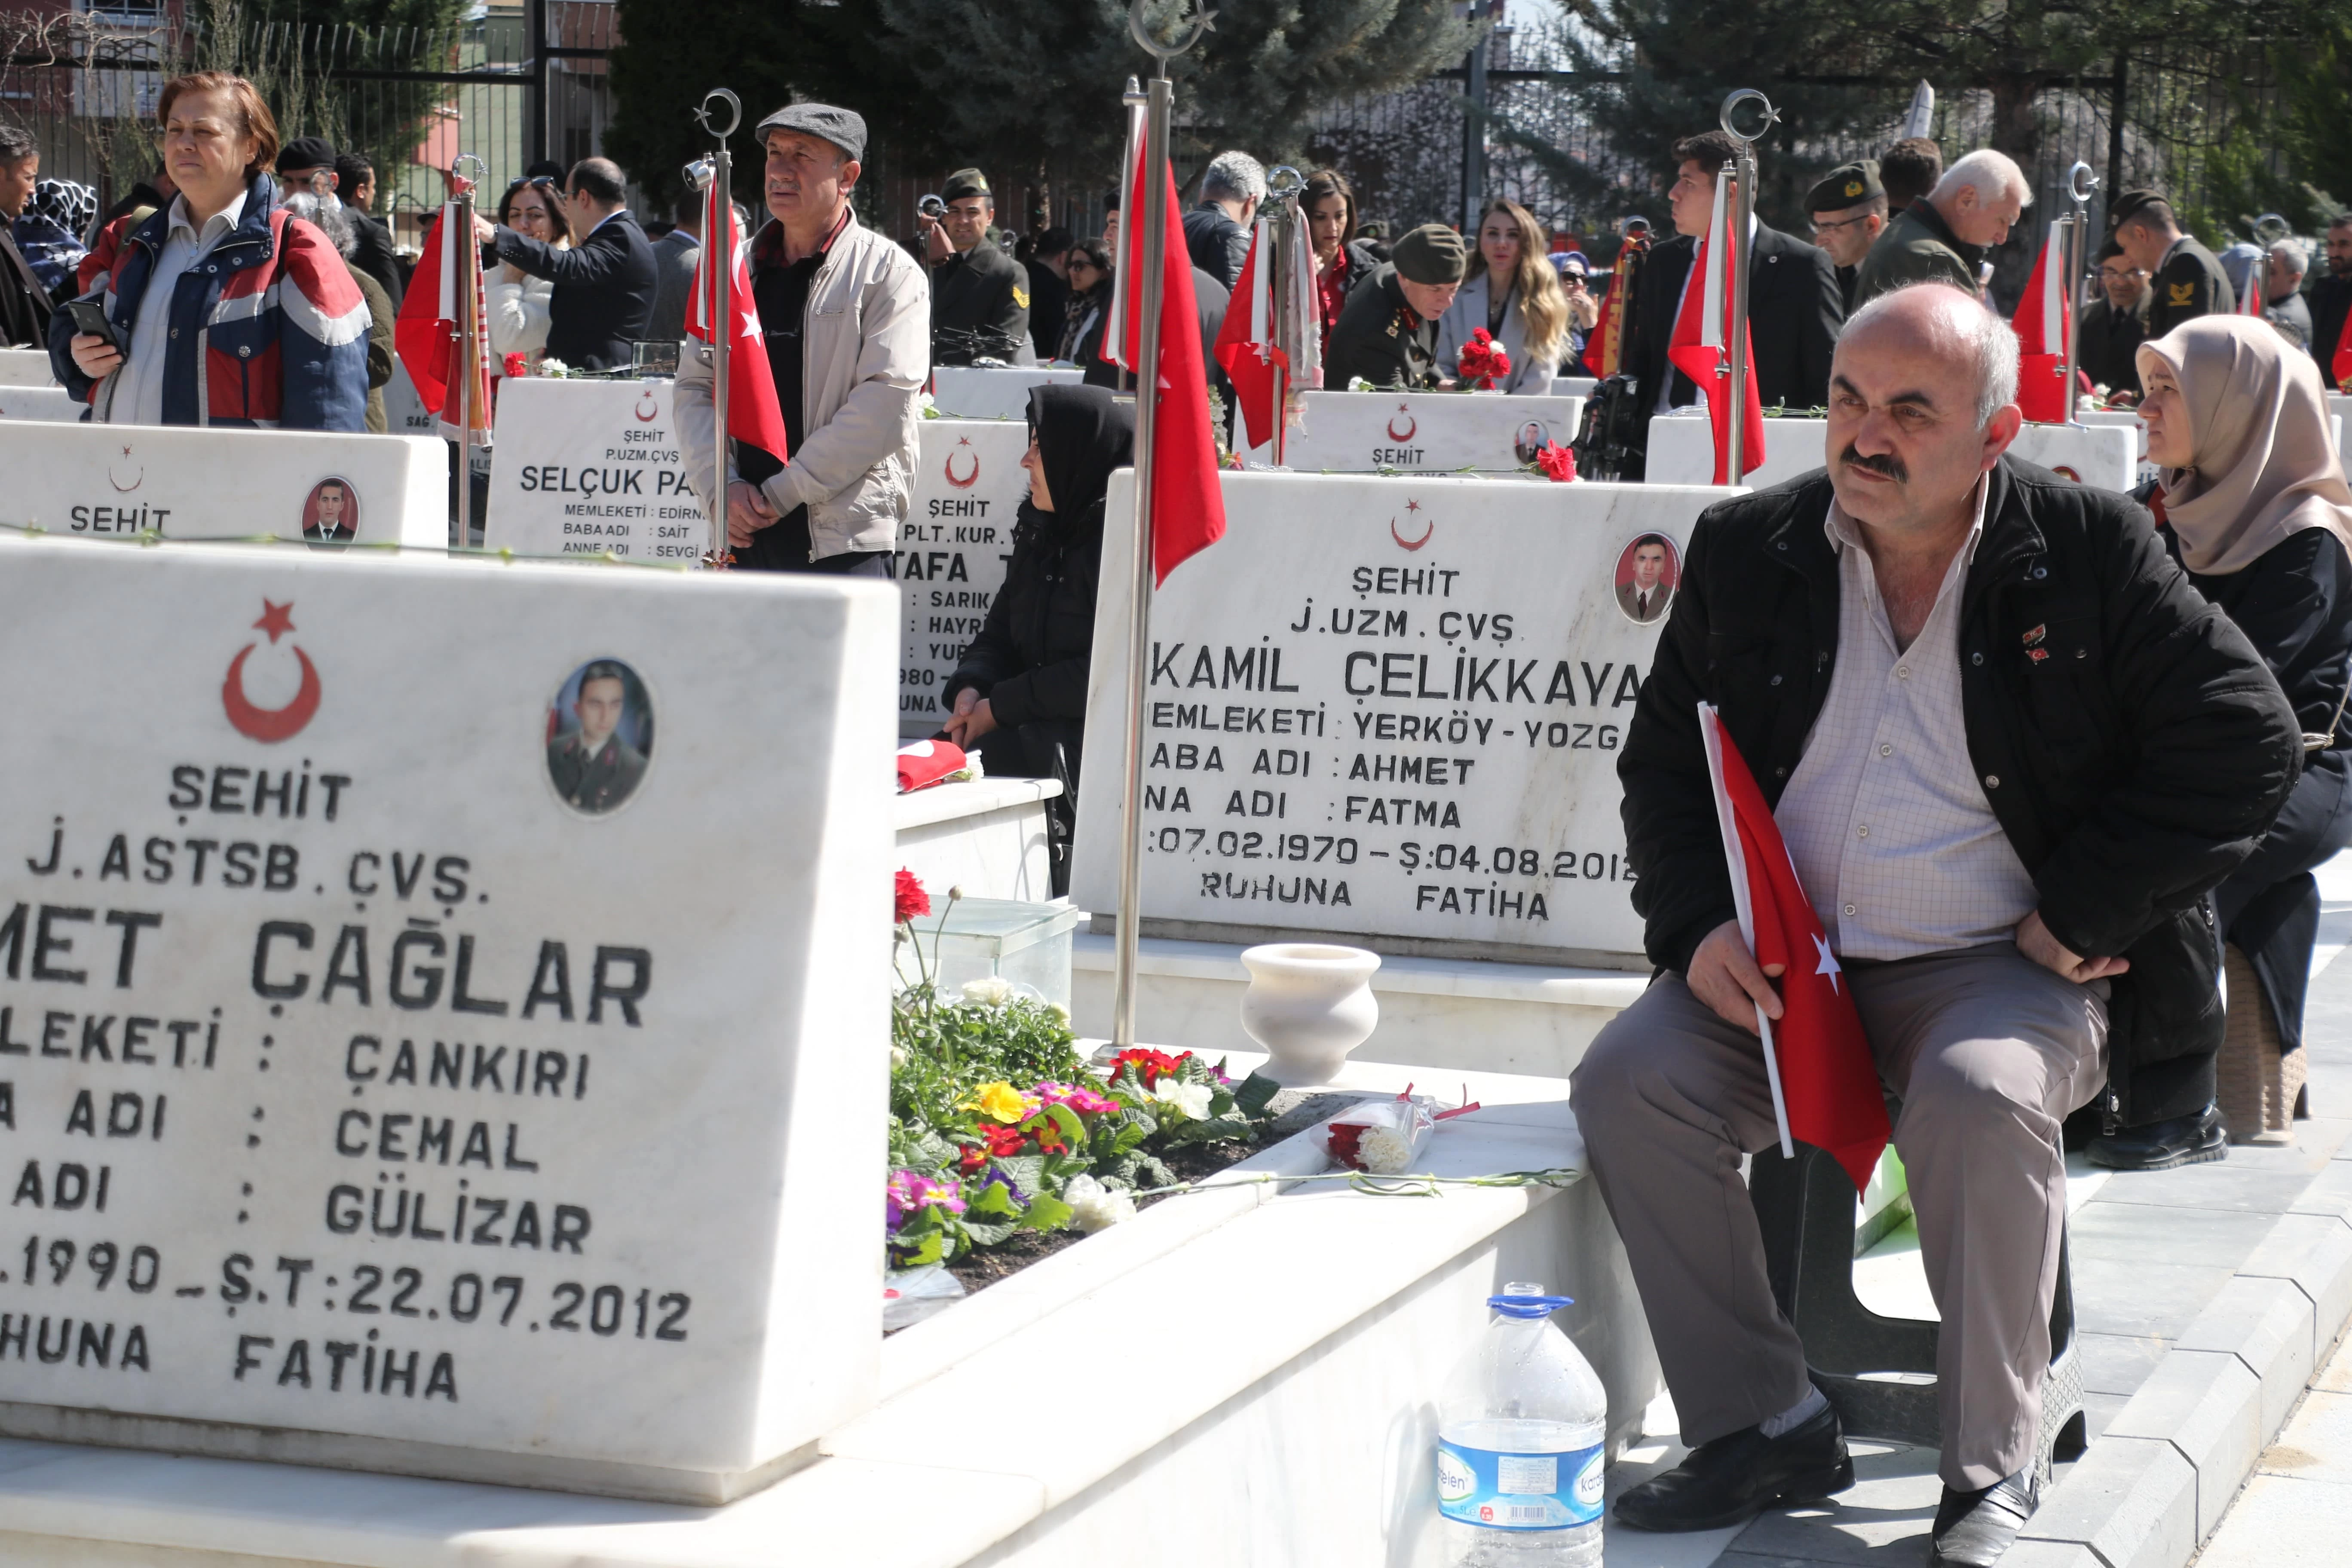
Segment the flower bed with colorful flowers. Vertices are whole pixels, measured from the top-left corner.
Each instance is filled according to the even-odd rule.
[[[934,982],[913,920],[929,912],[929,899],[908,873],[900,872],[899,942],[913,949],[919,975],[894,1001],[886,1246],[894,1269],[952,1261],[1030,1234],[1092,1233],[1133,1216],[1138,1190],[1173,1185],[1180,1178],[1168,1161],[1186,1151],[1255,1143],[1259,1132],[1252,1113],[1263,1110],[1275,1087],[1261,1080],[1237,1085],[1194,1055],[1129,1049],[1097,1069],[1080,1055],[1066,1010],[1026,995],[1003,980],[980,980],[944,994]]]

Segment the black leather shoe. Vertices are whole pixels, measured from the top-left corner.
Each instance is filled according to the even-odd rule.
[[[2031,1468],[1982,1489],[1963,1492],[1946,1486],[1932,1532],[1927,1561],[1930,1568],[1992,1568],[2014,1542],[2039,1503]]]
[[[2148,1172],[2168,1170],[2185,1165],[2225,1160],[2228,1151],[2226,1125],[2217,1106],[2210,1105],[2199,1113],[2096,1136],[2088,1144],[2087,1154],[2094,1163],[2115,1170]]]
[[[1744,1521],[1769,1508],[1814,1502],[1854,1485],[1854,1472],[1834,1410],[1827,1409],[1778,1438],[1766,1438],[1757,1426],[1715,1439],[1691,1451],[1680,1464],[1625,1492],[1613,1506],[1618,1523],[1643,1531],[1675,1532],[1718,1529]]]

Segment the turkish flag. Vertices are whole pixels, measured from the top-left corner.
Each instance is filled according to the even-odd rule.
[[[729,353],[728,433],[733,439],[761,448],[782,463],[789,458],[787,434],[745,258],[741,253],[731,196],[715,178],[704,199],[703,244],[687,312],[686,331],[701,342],[712,342],[713,304],[718,289],[718,267],[730,267]],[[721,243],[712,243],[713,236],[724,236]]]
[[[898,793],[905,793],[931,785],[970,765],[966,752],[950,742],[938,739],[912,742],[898,751],[896,768]]]
[[[470,305],[478,349],[470,416],[475,441],[484,443],[491,417],[489,351],[478,247],[473,242],[470,222],[461,223],[457,201],[444,205],[440,216],[425,238],[416,269],[395,321],[394,347],[422,401],[437,413],[445,437],[462,439],[458,404],[461,377],[455,368],[459,354],[460,321]],[[456,245],[444,242],[452,233],[461,236]]]
[[[2011,322],[2021,345],[2018,404],[2025,420],[2041,423],[2066,423],[2071,416],[2064,384],[2066,351],[2074,327],[2069,280],[2064,275],[2062,220],[2053,221]]]
[[[1163,162],[1155,180],[1142,163],[1141,110],[1131,121],[1130,189],[1138,198],[1124,203],[1113,321],[1104,334],[1102,358],[1137,373],[1139,396],[1151,395],[1158,405],[1152,450],[1153,558],[1156,584],[1163,584],[1175,566],[1223,536],[1225,523],[1208,400],[1206,370],[1190,261],[1182,236],[1181,207],[1172,170]],[[1147,374],[1142,367],[1141,321],[1146,238],[1145,203],[1157,199],[1166,210],[1157,372]],[[1147,194],[1156,184],[1160,196]]]
[[[2338,388],[2352,390],[2352,313],[2347,313],[2346,323],[2334,348],[2330,368],[2334,381]]]
[[[1727,213],[1731,175],[1718,173],[1708,230],[1700,242],[1684,289],[1669,345],[1669,359],[1706,393],[1717,454],[1715,485],[1733,484],[1765,461],[1765,434],[1751,345],[1746,351],[1747,368],[1738,413],[1743,425],[1741,476],[1728,475],[1731,408],[1727,344],[1734,330],[1746,341],[1748,323],[1730,321],[1732,269],[1737,253],[1727,236]]]
[[[1823,1150],[1838,1161],[1861,1193],[1892,1136],[1876,1068],[1853,1002],[1816,912],[1805,894],[1771,811],[1712,705],[1700,703],[1698,709],[1740,926],[1759,965],[1785,965],[1778,983],[1784,1010],[1777,1027],[1759,1010],[1757,1018],[1784,1153],[1792,1153],[1791,1137]]]
[[[1276,367],[1288,371],[1289,356],[1276,345],[1269,306],[1269,279],[1260,269],[1260,255],[1267,249],[1269,221],[1260,217],[1254,230],[1251,247],[1214,344],[1216,358],[1234,387],[1236,400],[1246,426],[1246,445],[1255,447],[1271,441],[1275,426],[1274,384]]]

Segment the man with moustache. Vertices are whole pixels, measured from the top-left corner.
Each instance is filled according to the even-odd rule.
[[[2019,430],[2017,338],[1969,291],[1928,282],[1874,298],[1846,323],[1832,364],[1826,468],[1709,508],[1699,519],[1619,763],[1633,893],[1658,980],[1601,1033],[1574,1073],[1572,1094],[1598,1182],[1622,1238],[1691,1454],[1617,1501],[1619,1522],[1648,1531],[1705,1531],[1843,1491],[1854,1479],[1836,1415],[1809,1379],[1805,1349],[1776,1304],[1740,1160],[1778,1142],[1755,1021],[1784,1011],[1738,922],[1696,705],[1711,701],[1763,793],[1831,943],[1820,963],[1853,997],[1884,1085],[1902,1101],[1895,1124],[1937,1310],[1942,1482],[1928,1563],[1988,1568],[2037,1507],[2036,1444],[2066,1193],[2061,1124],[2120,1068],[2219,1045],[2218,951],[2204,895],[2253,850],[2298,776],[2300,724],[2253,647],[2190,584],[2129,497],[2070,483],[2005,454]]]
[[[856,112],[815,102],[779,109],[756,129],[766,152],[764,192],[771,220],[752,239],[749,258],[753,292],[790,448],[788,460],[738,441],[723,480],[734,565],[750,569],[886,577],[898,527],[908,515],[918,453],[919,394],[929,374],[929,289],[922,268],[900,246],[858,224],[850,203],[867,141],[865,121]],[[689,479],[705,501],[723,478],[714,473],[711,362],[708,346],[690,340],[682,353],[676,398]]]

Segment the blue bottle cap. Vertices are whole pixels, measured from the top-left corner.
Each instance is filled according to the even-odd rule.
[[[1523,1320],[1537,1320],[1545,1318],[1563,1307],[1573,1303],[1573,1298],[1553,1295],[1497,1295],[1487,1298],[1487,1305],[1504,1316]]]

